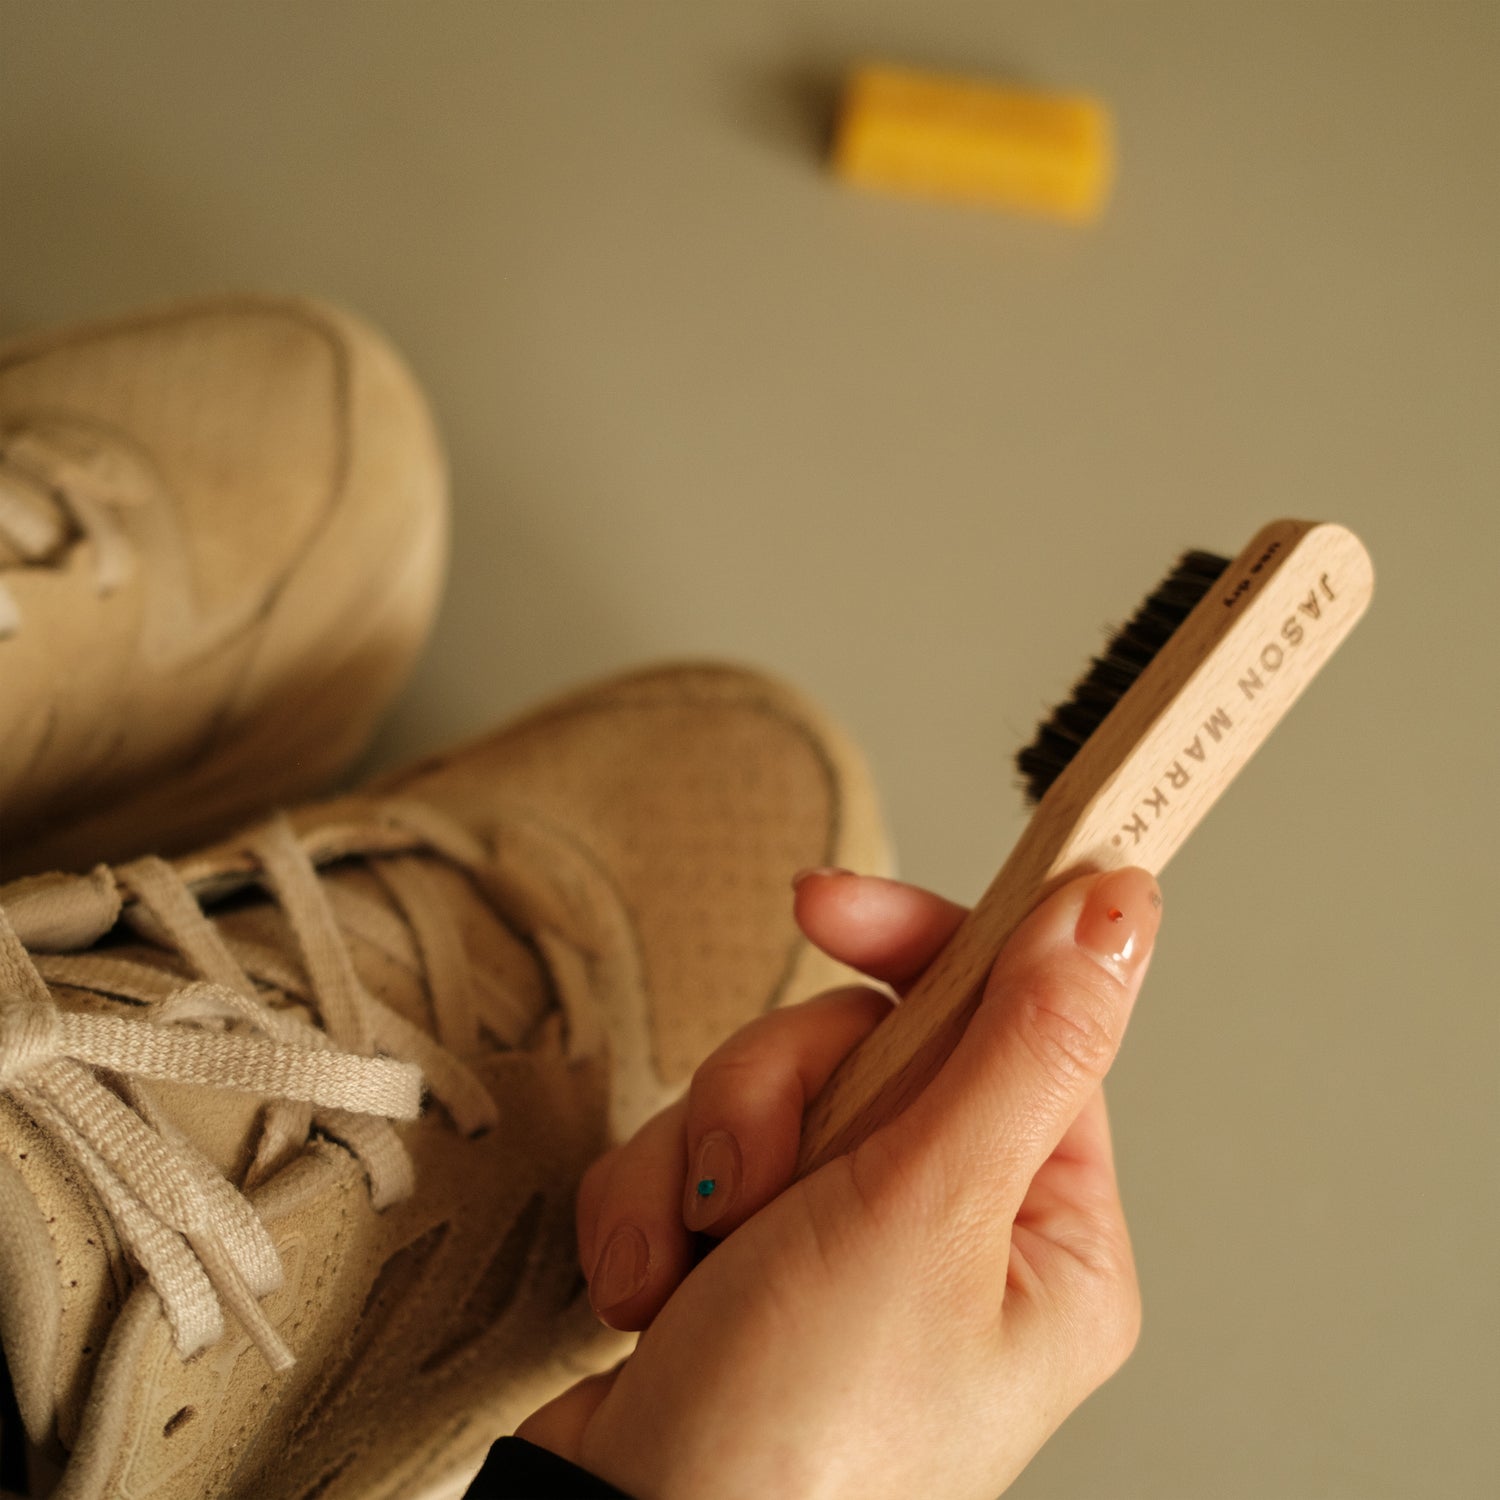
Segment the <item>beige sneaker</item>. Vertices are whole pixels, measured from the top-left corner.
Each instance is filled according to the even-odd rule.
[[[347,315],[305,300],[242,298],[187,304],[0,346],[0,876],[182,846],[327,783],[357,752],[409,668],[433,615],[446,546],[445,467],[423,399],[406,369],[380,337]]]
[[[39,1494],[50,1464],[63,1500],[398,1497],[461,1492],[491,1442],[566,1383],[629,1347],[593,1320],[576,1266],[572,1201],[584,1165],[676,1092],[706,1051],[746,1019],[839,977],[795,934],[788,878],[810,864],[883,868],[883,841],[863,767],[839,734],[791,692],[745,670],[695,665],[633,675],[565,699],[474,745],[391,776],[362,794],[301,810],[171,865],[151,858],[84,876],[45,876],[0,887],[0,1332]],[[419,1068],[429,1097],[415,1113]]]

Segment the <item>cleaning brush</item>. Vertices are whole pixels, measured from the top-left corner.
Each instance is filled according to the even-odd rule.
[[[986,977],[1003,944],[1028,913],[1051,892],[1081,873],[1134,865],[1158,873],[1365,611],[1374,586],[1370,559],[1356,536],[1336,524],[1283,520],[1266,525],[1233,561],[1200,550],[1186,553],[1016,758],[1035,812],[1003,868],[938,956],[895,1010],[843,1063],[805,1114],[798,1177],[851,1149],[920,1094],[955,1046],[980,999]]]

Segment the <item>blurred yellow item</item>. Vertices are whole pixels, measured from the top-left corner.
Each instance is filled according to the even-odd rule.
[[[854,72],[846,85],[833,156],[834,169],[845,179],[861,186],[956,199],[1084,222],[1098,218],[1107,198],[1113,175],[1112,127],[1109,111],[1101,101],[1085,96],[1042,93],[881,65],[869,65]]]

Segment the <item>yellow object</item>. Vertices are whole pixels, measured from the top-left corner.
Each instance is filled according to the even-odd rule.
[[[855,71],[846,86],[834,150],[834,169],[846,180],[868,187],[963,200],[1082,222],[1097,219],[1107,199],[1113,176],[1113,133],[1109,111],[1101,101],[1086,96],[1043,93],[874,64]]]

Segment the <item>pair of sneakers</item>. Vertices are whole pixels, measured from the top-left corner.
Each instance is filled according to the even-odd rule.
[[[563,1386],[629,1347],[592,1316],[575,1259],[573,1196],[585,1165],[679,1091],[705,1053],[744,1021],[836,977],[794,931],[787,885],[799,866],[882,864],[880,823],[859,757],[817,710],[786,687],[736,667],[696,664],[646,670],[573,693],[488,736],[331,800],[274,811],[327,786],[357,753],[418,652],[439,593],[447,535],[445,463],[423,398],[399,357],[365,324],[315,302],[250,297],[188,305],[16,342],[0,351],[0,879],[0,1181],[0,1489],[77,1500],[269,1496],[308,1500],[460,1493],[491,1442]]]

